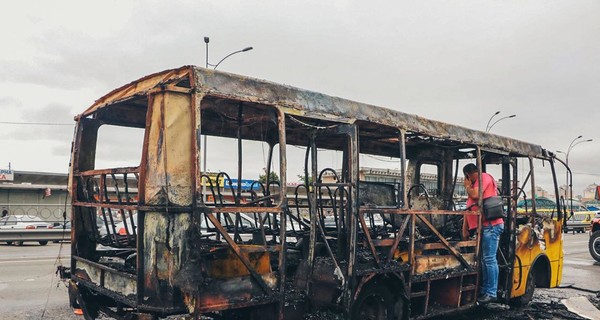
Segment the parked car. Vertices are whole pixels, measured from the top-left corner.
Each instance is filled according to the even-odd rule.
[[[10,229],[12,230],[43,229],[49,229],[53,228],[52,224],[46,222],[39,217],[35,217],[24,215],[10,215],[4,217],[0,219],[0,230],[6,230]],[[19,246],[23,244],[23,241],[7,241],[7,244],[14,244]],[[49,242],[44,240],[45,241],[38,241],[40,245],[45,245]]]
[[[572,214],[568,213],[567,216],[567,222],[564,228],[564,232],[566,233],[573,230],[573,233],[582,233],[587,231],[590,229],[593,216],[595,212],[589,211],[577,211]]]
[[[600,214],[597,213],[595,217],[592,219],[591,226],[589,243],[588,245],[590,254],[596,261],[600,262]]]
[[[23,215],[10,215],[0,219],[0,229],[30,229],[47,228],[51,228],[51,224],[45,221],[38,217],[34,217]]]
[[[556,204],[555,200],[542,197],[538,197],[535,199],[536,205],[536,210],[546,212],[551,212],[556,210]],[[522,200],[518,201],[517,206],[517,212],[522,213],[530,211],[533,205],[532,202],[534,201],[531,199]]]

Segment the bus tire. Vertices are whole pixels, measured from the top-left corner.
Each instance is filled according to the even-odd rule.
[[[363,320],[367,319],[386,320],[400,320],[404,319],[404,302],[402,298],[393,296],[395,295],[383,284],[376,285],[376,281],[374,284],[368,285],[362,289],[353,305],[351,315],[351,320]]]
[[[589,240],[589,251],[591,255],[596,261],[600,262],[600,229],[599,231],[595,231],[591,236]]]
[[[521,307],[527,305],[532,300],[536,285],[535,275],[532,271],[534,270],[530,271],[526,282],[526,286],[525,293],[521,296],[514,298],[510,300],[510,305],[517,307]]]
[[[42,246],[44,246],[48,244],[48,241],[46,240],[44,241],[39,241],[39,244]]]

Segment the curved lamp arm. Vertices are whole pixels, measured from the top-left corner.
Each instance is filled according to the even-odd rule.
[[[515,114],[512,115],[503,117],[497,120],[490,126],[489,127],[487,131],[488,133],[491,130],[494,125],[501,121],[505,119],[517,117],[516,116]]]
[[[236,51],[229,54],[223,58],[215,65],[213,69],[215,69],[225,60],[229,57],[233,55],[238,53],[245,52],[249,51],[253,49],[253,47],[247,47],[241,50]]]

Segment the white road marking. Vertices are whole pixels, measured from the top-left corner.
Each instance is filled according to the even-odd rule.
[[[34,260],[16,260],[4,261],[0,261],[0,264],[23,263],[27,263],[44,262],[52,262],[58,260],[56,259],[36,259]],[[65,260],[66,262],[70,262],[70,258],[68,257],[62,257],[61,260]]]
[[[572,258],[568,259],[563,259],[564,266],[565,265],[588,265],[590,266],[594,265],[594,260],[590,259],[583,259]]]
[[[586,244],[590,241],[586,240],[584,241],[569,241],[566,243],[567,245],[578,244]]]

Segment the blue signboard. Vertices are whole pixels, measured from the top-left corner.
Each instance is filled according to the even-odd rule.
[[[252,180],[242,179],[241,182],[241,189],[244,191],[249,191],[251,187],[253,188],[252,189],[256,191],[260,191],[261,187],[259,183],[254,183],[257,180]],[[237,190],[238,184],[238,180],[236,179],[231,179],[232,183],[231,187],[230,187],[228,182],[226,179],[224,185],[224,189],[228,189],[232,188]],[[253,182],[254,184],[252,187]]]

